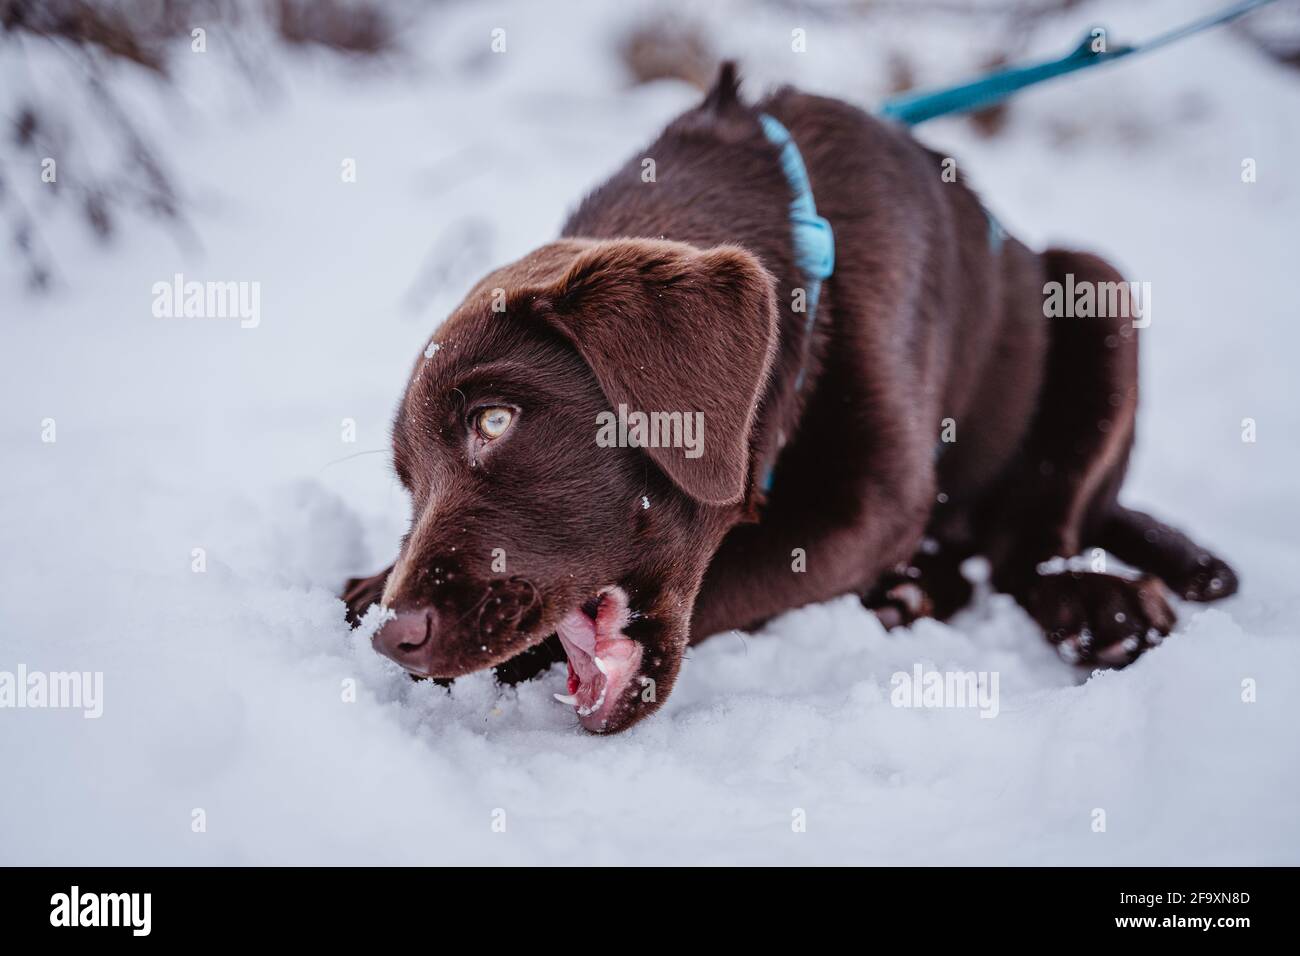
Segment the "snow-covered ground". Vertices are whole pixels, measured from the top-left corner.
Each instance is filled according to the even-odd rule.
[[[1153,289],[1139,441],[1127,499],[1184,527],[1237,565],[1242,593],[1215,607],[1182,606],[1177,634],[1130,669],[1080,682],[1009,599],[986,593],[955,621],[887,635],[853,597],[788,613],[754,636],[725,635],[694,649],[674,695],[657,717],[614,739],[588,736],[553,698],[563,673],[507,690],[482,673],[444,689],[411,681],[347,632],[335,594],[342,578],[387,564],[407,520],[406,503],[384,453],[388,422],[410,362],[435,326],[482,271],[553,237],[568,207],[698,94],[679,82],[627,87],[612,42],[650,7],[591,2],[519,3],[447,5],[411,24],[403,56],[377,71],[345,69],[321,54],[281,54],[265,97],[230,79],[218,29],[205,55],[180,56],[174,91],[121,71],[115,82],[158,141],[187,196],[198,247],[141,222],[101,249],[68,211],[40,204],[62,282],[49,297],[27,295],[11,262],[0,266],[0,670],[103,672],[102,717],[66,710],[0,709],[0,863],[110,863],[1299,863],[1300,511],[1296,505],[1296,303],[1300,82],[1226,31],[1023,95],[1002,138],[980,140],[962,121],[936,121],[922,138],[959,158],[1006,227],[1029,242],[1068,242],[1103,252]],[[960,77],[996,39],[910,16],[880,17],[865,25],[728,2],[693,15],[720,52],[740,57],[751,91],[784,80],[872,105],[883,88],[887,48],[911,49],[930,81]],[[173,277],[260,282],[261,322],[154,318],[152,286]],[[890,676],[922,667],[998,672],[999,713],[891,707]],[[1139,38],[1218,2],[1102,6],[1118,39]],[[1066,49],[1099,12],[1089,8],[1045,23],[1029,49],[1046,55]],[[63,59],[33,52],[26,63],[58,89]],[[489,52],[494,27],[506,28],[507,52]],[[790,51],[793,28],[807,29],[807,53]],[[1244,158],[1256,160],[1257,183],[1240,181]],[[340,177],[346,158],[356,159],[357,182]]]

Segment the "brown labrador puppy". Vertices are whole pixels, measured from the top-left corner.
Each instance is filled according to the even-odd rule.
[[[1137,395],[1137,332],[1132,317],[1048,318],[1044,306],[1047,284],[1121,282],[1113,267],[1093,255],[1056,249],[1037,254],[994,228],[976,196],[904,130],[841,102],[785,89],[752,107],[742,103],[729,65],[707,97],[581,203],[557,240],[483,278],[441,327],[414,367],[393,427],[394,463],[413,501],[413,522],[392,568],[349,583],[344,597],[353,622],[375,601],[392,615],[373,637],[374,647],[417,675],[451,678],[491,666],[505,680],[520,680],[567,656],[570,702],[589,731],[621,731],[655,710],[671,692],[687,645],[728,628],[752,628],[783,611],[853,591],[889,625],[953,614],[971,595],[958,564],[973,554],[989,557],[995,586],[1015,597],[1071,662],[1123,666],[1168,633],[1174,621],[1163,587],[1193,601],[1224,597],[1237,589],[1232,569],[1182,534],[1117,502],[1133,438]],[[799,144],[819,211],[833,225],[838,260],[807,329],[807,280],[795,263],[790,208],[794,192],[758,115],[778,118]],[[1146,574],[1130,577],[1059,566],[1086,548],[1104,548]],[[637,431],[634,413],[659,414],[662,433]],[[645,158],[655,160],[655,182],[642,179]]]

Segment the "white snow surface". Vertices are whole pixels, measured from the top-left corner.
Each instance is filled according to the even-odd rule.
[[[1059,659],[1012,600],[986,591],[954,621],[887,634],[852,596],[786,613],[755,635],[724,634],[692,650],[676,690],[659,715],[616,738],[590,737],[551,695],[564,687],[563,667],[512,690],[479,673],[446,690],[411,680],[347,631],[336,592],[345,575],[374,572],[391,560],[409,512],[383,449],[405,375],[440,320],[483,272],[553,237],[567,209],[699,94],[676,81],[631,88],[610,49],[628,24],[646,16],[693,17],[723,54],[739,56],[750,93],[786,81],[871,106],[881,94],[888,46],[912,50],[931,84],[968,75],[989,42],[963,21],[883,16],[867,30],[773,6],[568,3],[562,9],[519,1],[443,5],[409,23],[402,56],[378,70],[344,68],[324,54],[279,52],[263,92],[234,81],[216,29],[206,55],[180,56],[175,90],[118,67],[113,81],[157,140],[189,201],[194,247],[141,220],[100,248],[69,211],[35,198],[61,274],[53,295],[26,294],[11,261],[0,266],[0,670],[102,671],[105,712],[0,709],[0,863],[480,863],[1299,864],[1300,682],[1295,354],[1300,90],[1296,73],[1264,60],[1231,29],[1023,94],[1002,138],[980,139],[964,121],[936,121],[920,136],[960,160],[997,216],[1020,239],[1097,249],[1153,288],[1153,322],[1144,334],[1141,431],[1125,499],[1186,529],[1237,566],[1242,592],[1217,606],[1180,605],[1177,633],[1126,671],[1083,678]],[[915,666],[999,673],[999,715],[891,707],[890,675]],[[151,287],[173,276],[261,282],[261,323],[153,318]],[[1044,55],[1066,50],[1100,14],[1120,39],[1138,38],[1220,4],[1163,1],[1135,8],[1116,2],[1045,21],[1027,50]],[[33,50],[27,65],[57,82],[63,59]],[[790,52],[790,29],[808,29],[808,53]],[[489,53],[490,30],[507,29],[507,53]],[[355,157],[359,181],[341,183],[341,162]],[[1257,160],[1258,182],[1240,182],[1245,157]],[[205,549],[207,572],[191,572],[192,549]],[[356,420],[357,442],[341,442],[342,420]],[[45,418],[57,421],[57,442],[40,440]],[[1242,441],[1244,418],[1256,421],[1257,442]]]

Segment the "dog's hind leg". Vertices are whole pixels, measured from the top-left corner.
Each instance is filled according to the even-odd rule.
[[[1095,543],[1123,561],[1158,577],[1173,591],[1184,599],[1194,601],[1211,601],[1227,597],[1236,592],[1238,585],[1236,574],[1227,563],[1191,540],[1186,535],[1148,515],[1116,504],[1098,523]]]
[[[950,502],[936,505],[918,549],[909,561],[884,573],[871,589],[862,596],[863,606],[875,612],[885,629],[909,626],[923,616],[945,621],[968,604],[973,596],[973,586],[962,573],[961,565],[976,552],[969,511]]]
[[[1012,595],[1035,619],[1066,660],[1124,666],[1170,631],[1175,620],[1156,578],[1130,579],[1110,574],[1055,567],[1053,559],[1074,557],[1121,513],[1116,501],[1132,442],[1137,401],[1138,337],[1124,279],[1102,259],[1081,253],[1052,250],[1042,256],[1046,279],[1066,290],[1089,290],[1099,314],[1062,314],[1041,319],[1051,323],[1050,344],[1037,416],[1018,463],[987,514],[994,587]],[[1038,309],[1044,300],[1036,295],[1025,307]],[[1104,308],[1106,298],[1112,305],[1121,298],[1121,309]]]

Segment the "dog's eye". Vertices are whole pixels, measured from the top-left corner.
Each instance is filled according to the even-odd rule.
[[[489,440],[498,438],[506,432],[512,423],[514,413],[512,409],[504,407],[494,407],[485,409],[478,414],[476,422],[477,428],[482,437]]]

